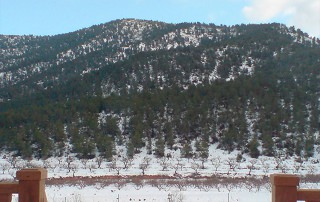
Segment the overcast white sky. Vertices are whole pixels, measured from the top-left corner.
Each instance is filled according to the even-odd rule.
[[[171,23],[190,22],[199,22],[230,25],[245,23],[259,23],[278,22],[301,29],[311,35],[320,37],[320,0],[0,0],[0,34],[18,34],[51,35],[73,31],[96,24],[108,22],[112,20],[126,18],[133,18],[162,21]]]

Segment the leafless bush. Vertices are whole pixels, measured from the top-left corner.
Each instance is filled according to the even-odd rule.
[[[159,163],[162,168],[162,171],[168,170],[168,168],[170,165],[170,163],[168,161],[169,158],[165,157],[161,157],[163,158],[159,159]]]
[[[145,175],[145,172],[148,168],[148,164],[146,163],[140,163],[139,165],[139,169],[141,169],[142,173],[142,175]]]
[[[81,195],[79,194],[74,194],[73,199],[72,197],[72,202],[82,202]]]
[[[250,160],[248,165],[247,166],[248,170],[249,169],[248,175],[251,175],[251,171],[255,169],[256,167],[255,168],[257,161],[256,159],[252,159],[253,160]]]
[[[144,187],[144,183],[141,179],[135,178],[133,178],[131,182],[133,183],[133,187],[137,190],[139,190]]]
[[[148,157],[145,157],[142,162],[142,163],[139,164],[139,169],[141,169],[142,173],[142,175],[145,175],[145,171],[149,168],[150,164],[150,163],[152,159]]]
[[[229,176],[230,172],[231,171],[235,172],[236,170],[237,167],[238,169],[238,161],[237,163],[236,158],[235,158],[229,157],[231,158],[226,159],[225,163],[226,163],[227,166],[228,164],[228,173],[227,173]]]
[[[168,198],[169,202],[183,202],[184,200],[184,195],[180,192],[172,192],[174,193],[168,194]]]
[[[17,161],[16,165],[16,169],[19,170],[23,169],[27,167],[26,164],[26,162],[22,160],[18,160],[20,161]]]
[[[87,169],[87,164],[89,160],[87,159],[80,159],[81,162],[83,166],[83,169]]]
[[[77,172],[79,168],[78,164],[74,163],[72,163],[70,164],[68,170],[69,168],[72,172],[74,178],[76,172]]]
[[[179,168],[182,172],[182,170],[184,166],[185,165],[181,163],[181,159],[176,159],[176,163],[171,166],[171,168],[173,168],[175,172],[174,175],[176,176],[180,176],[178,173]]]
[[[109,172],[111,172],[113,170],[117,167],[117,162],[115,158],[113,159],[112,159],[111,163],[110,163],[106,166],[109,168]]]
[[[88,166],[88,167],[90,171],[91,172],[93,171],[91,170],[97,169],[97,165],[93,163],[89,163]]]
[[[74,158],[70,156],[69,155],[66,159],[67,166],[68,172],[71,172],[71,165],[74,160]]]
[[[123,162],[124,168],[125,169],[127,170],[128,169],[132,166],[133,159],[125,157],[124,156],[121,160],[122,164]]]
[[[105,159],[101,156],[99,156],[95,158],[95,162],[96,162],[99,169],[101,168],[102,163],[104,160]]]
[[[318,174],[308,174],[304,176],[301,176],[300,178],[302,183],[319,183],[320,181],[320,175]]]
[[[188,185],[187,184],[185,180],[184,180],[179,183],[175,184],[175,187],[179,189],[180,191],[184,191],[187,190]]]
[[[221,161],[221,157],[215,157],[211,159],[210,160],[211,164],[214,166],[215,170],[216,173],[219,167],[220,167],[222,162]]]
[[[116,165],[114,169],[117,171],[117,175],[120,175],[120,170],[123,168],[121,167],[122,166]]]
[[[193,182],[195,187],[199,189],[200,191],[204,191],[207,192],[211,190],[214,186],[214,184],[212,180],[208,179],[209,180],[201,180],[195,181]]]
[[[194,175],[199,175],[198,169],[199,170],[201,166],[200,163],[196,162],[196,160],[192,160],[194,161],[191,163],[191,169],[195,170],[194,171]]]
[[[235,182],[234,181],[230,181],[228,177],[228,180],[226,180],[222,181],[222,186],[226,189],[227,189],[228,192],[232,192],[230,191],[233,190],[235,187]]]
[[[287,173],[289,168],[288,167],[286,164],[282,163],[280,166],[281,172],[283,173]]]
[[[307,169],[309,174],[313,175],[314,174],[315,174],[317,170],[316,166],[309,164],[311,165],[308,165]]]
[[[262,166],[262,170],[265,176],[267,176],[267,175],[269,172],[270,168],[270,164],[266,162],[266,160],[265,159],[261,159],[261,161],[260,162]]]
[[[124,180],[120,180],[116,182],[115,185],[118,189],[119,190],[120,190],[124,187],[125,187],[128,182]]]
[[[5,171],[9,171],[9,170],[11,166],[8,162],[2,162],[0,165],[3,175],[5,172]]]
[[[144,157],[143,159],[143,163],[148,165],[147,166],[148,168],[150,165],[150,163],[152,159],[149,157]]]
[[[244,184],[245,188],[250,192],[252,192],[255,187],[255,185],[250,181],[246,181]]]
[[[27,163],[25,165],[26,168],[42,168],[43,166],[44,165],[39,162],[35,161],[27,161]]]
[[[201,167],[199,168],[204,169],[205,169],[205,163],[208,159],[209,158],[202,157],[200,159],[201,163]]]
[[[48,159],[44,160],[43,159],[43,164],[44,168],[48,169],[52,169],[53,173],[54,171],[57,166],[58,165],[52,162]]]
[[[174,185],[170,183],[167,183],[167,181],[165,181],[157,179],[152,179],[154,180],[149,181],[149,184],[153,187],[159,188],[157,189],[160,191],[164,190],[165,191],[169,190],[169,187]]]
[[[277,170],[281,169],[283,161],[281,157],[279,156],[275,156],[274,160],[275,162],[275,166],[276,164],[275,169]]]
[[[17,164],[19,161],[16,157],[10,156],[7,158],[7,160],[10,164],[12,168],[16,168]]]

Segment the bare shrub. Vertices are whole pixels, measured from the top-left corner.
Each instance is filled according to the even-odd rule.
[[[159,191],[163,191],[161,190],[167,191],[170,186],[172,186],[172,184],[170,183],[168,183],[165,181],[157,179],[152,179],[154,180],[149,181],[149,184],[153,187],[159,188],[158,189]]]
[[[88,165],[88,169],[89,169],[91,173],[93,171],[91,170],[97,169],[97,165],[93,163],[89,163]]]
[[[142,175],[145,175],[145,172],[148,168],[148,164],[146,163],[140,163],[139,165],[139,169],[141,169],[142,173]]]
[[[270,169],[270,165],[271,164],[267,163],[266,159],[261,159],[260,162],[262,166],[262,170],[265,176],[267,176],[268,172],[269,174]]]
[[[73,161],[74,163],[74,158],[70,156],[69,155],[66,159],[67,166],[68,172],[71,172],[71,165]]]
[[[295,161],[293,166],[294,170],[294,173],[299,173],[300,169],[301,170],[303,163],[302,161],[298,162],[299,161]]]
[[[309,166],[308,164],[307,171],[308,169],[308,174],[314,175],[317,171],[317,170],[316,166],[310,164]]]
[[[120,180],[116,182],[115,185],[116,186],[118,190],[120,190],[124,187],[126,186],[127,182],[124,180]]]
[[[238,167],[238,161],[237,163],[236,158],[233,158],[231,157],[225,160],[226,165],[228,165],[228,174],[227,172],[228,176],[232,170],[234,173]]]
[[[165,157],[161,157],[163,158],[159,159],[159,163],[162,168],[162,171],[168,170],[168,168],[170,165],[170,163],[168,161],[169,158]]]
[[[174,192],[170,194],[168,194],[168,201],[171,202],[183,202],[184,200],[184,196],[181,192],[175,191],[177,192]]]
[[[16,168],[18,162],[19,162],[18,158],[11,156],[10,155],[7,159],[7,160],[10,164],[12,168]]]
[[[105,159],[101,156],[99,156],[95,158],[95,162],[96,162],[99,169],[101,168],[102,163],[104,160]]]
[[[142,175],[145,175],[145,171],[149,168],[150,164],[150,163],[152,159],[148,157],[145,157],[142,162],[142,163],[139,164],[139,169],[141,169],[142,173]]]
[[[144,184],[141,179],[135,178],[133,178],[131,182],[133,183],[133,187],[137,190],[139,190],[144,187]]]
[[[117,167],[117,162],[115,158],[113,159],[112,159],[111,163],[110,163],[106,166],[109,168],[109,172],[111,172],[113,170]]]
[[[249,170],[248,175],[250,176],[251,175],[251,171],[255,169],[256,167],[255,166],[257,162],[257,160],[256,159],[252,159],[249,161],[249,165],[248,163],[247,167]]]
[[[200,174],[198,171],[201,167],[201,165],[198,161],[197,163],[196,160],[193,160],[192,164],[191,162],[191,169],[195,170],[194,171],[194,175],[196,176]]]
[[[122,164],[123,162],[124,169],[128,170],[132,165],[133,159],[125,157],[124,156],[121,160]]]
[[[48,169],[52,169],[53,173],[54,171],[57,166],[58,165],[54,162],[52,162],[48,159],[44,160],[43,159],[43,164],[44,168]]]
[[[215,170],[216,173],[219,167],[220,167],[222,162],[221,161],[221,157],[215,157],[211,159],[210,160],[211,164],[214,166]]]
[[[0,165],[3,175],[5,172],[5,171],[9,171],[9,170],[11,166],[8,162],[2,162]]]
[[[27,167],[26,165],[27,165],[25,161],[21,160],[19,160],[18,162],[17,160],[16,167],[14,167],[18,170],[19,170],[23,169]]]
[[[187,190],[188,185],[185,180],[181,181],[180,183],[176,183],[175,186],[177,188],[181,191],[183,191]]]
[[[78,171],[79,167],[79,165],[75,163],[71,163],[69,166],[69,168],[72,172],[73,177],[75,177],[75,173]]]
[[[74,194],[73,199],[72,197],[72,202],[82,202],[81,195],[79,194]]]
[[[81,162],[83,166],[83,169],[87,169],[87,167],[88,159],[80,159]]]

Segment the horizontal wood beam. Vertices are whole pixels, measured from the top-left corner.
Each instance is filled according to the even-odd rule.
[[[297,193],[298,200],[309,201],[320,202],[320,189],[299,189],[298,188]]]
[[[19,183],[17,182],[7,183],[9,182],[0,182],[0,194],[7,194],[18,193],[19,189]]]

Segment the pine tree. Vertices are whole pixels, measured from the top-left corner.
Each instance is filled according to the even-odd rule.
[[[313,157],[314,153],[314,149],[315,139],[313,135],[309,133],[310,134],[307,134],[305,141],[305,148],[304,146],[305,156],[308,157]]]
[[[207,138],[202,138],[202,140],[200,144],[201,148],[200,153],[199,151],[200,157],[200,158],[205,159],[207,159],[209,156],[209,144],[208,140],[205,139]]]
[[[130,159],[132,159],[134,155],[135,151],[134,153],[134,146],[130,140],[129,140],[126,145],[127,152],[125,153],[127,153],[127,157]]]
[[[260,152],[258,148],[259,147],[259,143],[257,137],[258,136],[254,136],[254,138],[252,138],[252,140],[248,143],[247,147],[249,151],[249,155],[253,158],[258,158],[260,156]]]
[[[295,151],[294,151],[297,156],[301,156],[302,150],[303,150],[302,139],[300,137],[296,137],[297,140],[295,144]]]
[[[165,151],[165,143],[163,137],[159,134],[156,141],[155,146],[155,155],[160,158],[163,157],[164,157]]]
[[[170,123],[166,123],[164,127],[165,127],[164,129],[165,137],[165,141],[169,149],[173,149],[174,141],[175,140],[174,137],[172,129],[172,124]]]
[[[185,158],[189,158],[188,159],[192,157],[193,155],[193,150],[190,144],[191,143],[186,141],[183,146],[182,150],[181,151],[181,157]]]
[[[263,154],[267,156],[274,156],[274,142],[273,140],[270,132],[264,131],[262,135],[262,140]]]

